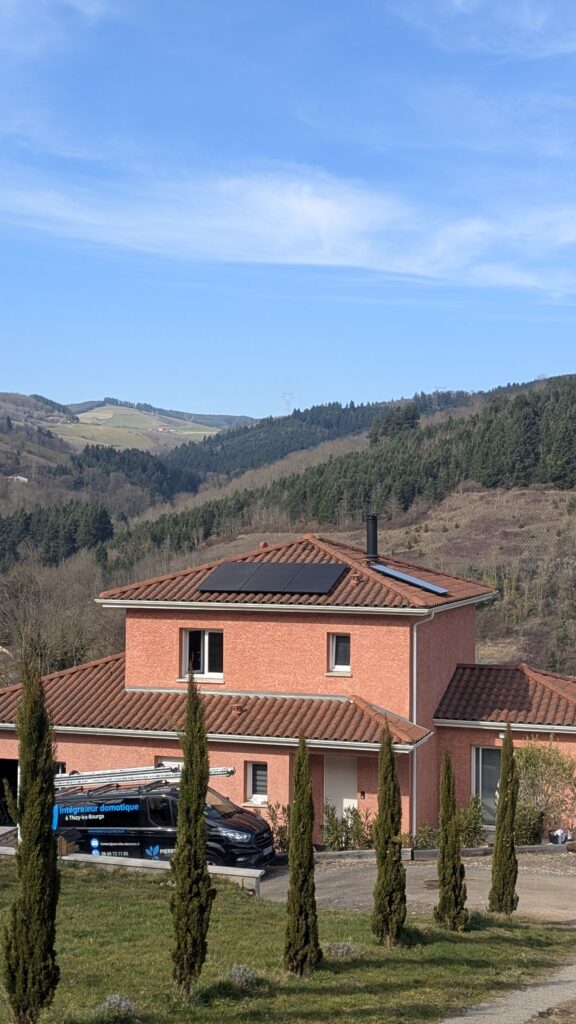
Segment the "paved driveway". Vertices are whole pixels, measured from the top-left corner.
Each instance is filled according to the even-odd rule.
[[[576,854],[563,851],[546,854],[520,854],[517,889],[520,899],[518,913],[539,918],[548,922],[561,922],[576,927]],[[319,861],[316,868],[316,892],[318,905],[337,909],[371,910],[372,894],[376,877],[375,861],[345,859],[334,861]],[[408,913],[417,915],[430,913],[437,899],[436,861],[406,862],[407,881]],[[467,907],[471,910],[485,910],[490,886],[491,857],[465,861],[468,896]],[[287,868],[270,868],[261,885],[261,894],[265,899],[282,900],[286,898],[288,879]]]

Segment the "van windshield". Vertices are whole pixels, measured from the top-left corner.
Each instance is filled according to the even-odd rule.
[[[215,818],[227,816],[238,812],[238,807],[225,797],[208,787],[206,798],[206,815],[210,818]]]

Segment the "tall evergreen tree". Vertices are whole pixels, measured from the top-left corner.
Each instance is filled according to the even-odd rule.
[[[16,855],[18,887],[4,935],[4,982],[16,1024],[35,1024],[42,1009],[50,1004],[59,980],[59,971],[55,952],[56,914],[60,885],[57,857],[56,837],[52,827],[52,810],[55,798],[54,789],[55,762],[52,731],[45,704],[44,693],[38,669],[29,661],[23,665],[21,699],[18,712],[17,726],[19,741],[19,786],[16,806],[20,837]]]
[[[445,751],[442,764],[440,786],[440,814],[439,827],[440,835],[437,867],[439,888],[439,901],[434,910],[434,919],[441,925],[454,931],[463,931],[468,921],[468,912],[465,907],[466,898],[465,871],[461,858],[460,839],[455,794],[454,774],[450,755]]]
[[[519,782],[514,756],[511,730],[508,724],[502,748],[500,780],[498,790],[498,802],[496,816],[496,827],[492,867],[492,884],[489,896],[489,911],[510,915],[518,906],[518,896],[515,891],[518,869],[514,839],[514,828]]]
[[[386,727],[381,742],[378,766],[378,811],[374,835],[377,863],[377,879],[374,891],[374,904],[372,916],[372,930],[379,943],[391,946],[399,939],[406,916],[406,876],[401,857],[402,849],[399,837],[401,825],[401,802],[391,735]]]
[[[203,708],[195,682],[191,676],[188,685],[185,724],[181,742],[184,756],[178,808],[178,827],[176,848],[171,864],[173,881],[175,886],[171,904],[175,939],[172,955],[175,996],[184,1001],[189,999],[192,986],[200,975],[207,954],[207,935],[215,890],[212,886],[206,862],[206,832],[204,815],[209,774],[209,762]]]
[[[290,816],[289,849],[289,864],[290,878],[287,905],[287,920],[284,953],[284,968],[299,976],[311,974],[322,958],[322,951],[319,945],[314,876],[314,855],[312,837],[314,814],[311,776],[308,751],[305,738],[301,735],[295,761],[293,779],[293,791]]]

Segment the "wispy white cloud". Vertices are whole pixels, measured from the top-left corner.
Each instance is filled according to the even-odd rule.
[[[537,59],[566,55],[576,52],[576,6],[572,0],[395,0],[393,7],[395,14],[428,33],[436,44],[447,48],[475,50],[522,59]]]
[[[121,15],[125,5],[124,0],[113,3],[113,0],[0,0],[0,53],[9,54],[14,57],[32,57],[49,49],[63,45],[78,26],[73,22],[92,23],[104,17],[117,17]]]
[[[63,187],[56,182],[14,174],[0,182],[0,218],[5,224],[94,245],[189,261],[352,268],[425,281],[484,287],[526,288],[554,295],[575,294],[576,203],[555,207],[520,206],[472,216],[449,209],[429,209],[394,194],[304,168],[288,168],[280,171],[197,179],[141,179],[119,187]]]

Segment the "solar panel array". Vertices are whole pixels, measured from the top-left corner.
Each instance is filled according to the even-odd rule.
[[[385,576],[416,586],[421,589],[440,596],[447,594],[448,590],[432,583],[391,568],[385,565],[372,563],[370,567]]]
[[[346,565],[339,563],[262,563],[228,562],[217,566],[198,587],[199,591],[207,593],[227,593],[292,594],[296,595],[311,594],[325,595],[329,593],[345,571]]]

